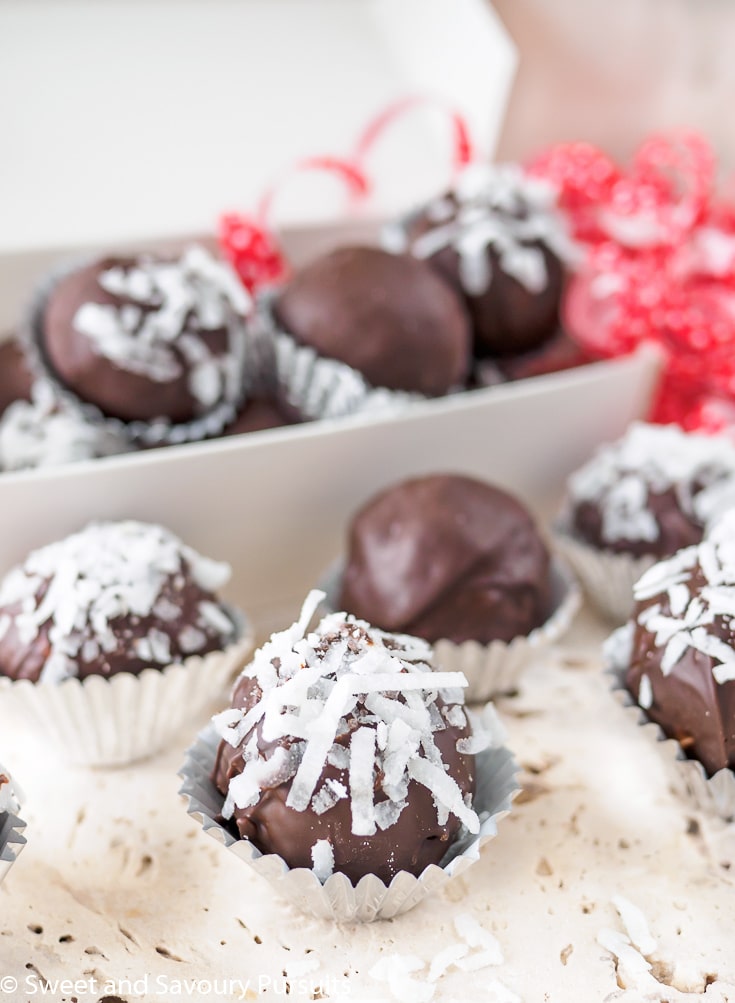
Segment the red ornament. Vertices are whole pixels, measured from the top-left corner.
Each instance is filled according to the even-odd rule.
[[[272,233],[253,219],[246,216],[230,213],[222,216],[220,220],[219,241],[224,255],[232,264],[246,288],[252,293],[262,286],[278,281],[286,275],[287,267],[281,249]]]

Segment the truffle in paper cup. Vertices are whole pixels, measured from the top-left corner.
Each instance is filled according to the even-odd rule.
[[[372,387],[359,372],[342,362],[319,355],[313,348],[300,344],[290,335],[279,328],[273,315],[272,307],[276,292],[272,290],[259,296],[254,318],[250,327],[259,364],[274,392],[282,397],[306,420],[338,418],[356,414],[387,414],[401,411],[411,401],[423,399],[418,395]]]
[[[612,624],[621,624],[627,620],[633,609],[633,586],[645,571],[655,563],[655,557],[648,555],[640,557],[596,549],[570,535],[560,523],[554,527],[553,540],[554,547],[573,570],[592,604]]]
[[[634,422],[619,441],[601,446],[592,457],[569,477],[567,492],[555,530],[557,546],[578,575],[596,608],[617,625],[623,622],[632,614],[632,585],[657,560],[699,541],[716,518],[735,504],[735,447],[726,437],[688,433],[675,426],[663,426]]]
[[[188,803],[187,812],[200,823],[206,833],[252,867],[273,884],[281,896],[302,912],[339,922],[368,922],[390,918],[410,910],[449,881],[465,872],[479,858],[482,847],[495,837],[499,820],[510,811],[512,800],[518,790],[517,765],[510,751],[503,746],[479,752],[476,757],[477,787],[472,805],[480,818],[480,831],[475,835],[466,833],[453,843],[440,865],[429,865],[419,877],[404,871],[398,873],[387,887],[376,875],[367,874],[354,886],[344,874],[336,873],[321,881],[313,870],[302,868],[290,869],[281,856],[261,853],[250,841],[237,838],[221,819],[223,799],[211,779],[220,738],[211,726],[201,732],[187,754],[185,762],[179,774],[183,780],[180,793]]]
[[[22,833],[26,823],[20,819],[17,813],[20,809],[21,794],[17,786],[0,764],[0,884],[25,845],[26,841]]]
[[[660,726],[651,720],[627,687],[625,680],[632,643],[632,623],[627,623],[612,634],[605,644],[605,667],[610,679],[612,692],[632,722],[640,727],[647,739],[655,744],[661,753],[672,785],[695,809],[717,817],[728,823],[735,821],[735,772],[726,767],[709,776],[700,761],[688,757],[678,741],[668,737]]]
[[[259,649],[236,683],[231,706],[216,717],[189,752],[181,773],[189,810],[211,834],[277,884],[281,892],[306,912],[343,921],[369,921],[402,913],[477,858],[481,845],[495,834],[498,816],[508,810],[516,784],[513,756],[501,746],[501,727],[490,705],[473,721],[462,704],[463,674],[431,669],[433,653],[427,642],[406,635],[389,634],[344,613],[328,614],[310,631],[309,624],[323,594],[315,590],[307,598],[298,621]]]
[[[68,762],[91,767],[120,766],[149,757],[167,746],[182,726],[210,707],[213,700],[223,693],[246,661],[253,647],[251,630],[241,621],[239,640],[223,650],[189,658],[161,669],[150,667],[135,675],[125,672],[109,677],[90,675],[84,679],[68,678],[58,683],[0,679],[0,716],[3,704],[15,713],[26,715],[37,723],[39,730]]]
[[[552,608],[547,620],[528,634],[515,637],[509,643],[498,639],[486,644],[470,640],[458,644],[446,639],[439,639],[433,643],[437,663],[445,670],[463,672],[468,682],[464,698],[468,704],[484,703],[496,696],[514,691],[525,669],[539,654],[562,637],[569,628],[581,604],[581,592],[574,577],[566,566],[558,559],[551,559],[551,592]],[[324,608],[332,612],[338,608],[343,565],[340,561],[328,573],[319,586],[325,593]]]
[[[217,359],[185,331],[186,338],[168,332],[158,340],[158,375],[150,377],[155,387],[164,373],[170,381],[171,366],[181,368],[181,360],[169,344],[175,339],[190,370],[189,388],[193,396],[201,399],[201,413],[189,420],[176,421],[164,416],[150,419],[114,417],[70,389],[60,378],[50,360],[44,341],[44,319],[49,299],[57,287],[69,277],[100,264],[98,259],[77,259],[59,264],[38,283],[31,301],[20,340],[34,377],[49,383],[58,397],[108,433],[145,446],[167,445],[200,440],[220,434],[244,403],[251,362],[250,342],[245,320],[250,308],[249,296],[228,264],[216,260],[202,247],[191,245],[179,258],[183,271],[196,277],[190,281],[191,308],[182,314],[175,290],[170,304],[164,303],[158,312],[169,324],[184,323],[195,307],[196,289],[216,286],[229,338],[229,350]],[[83,307],[94,307],[98,312],[89,322],[90,330],[99,331],[98,345],[106,345],[110,336],[112,365],[126,351],[117,329],[132,342],[132,334],[125,331],[124,306],[117,311],[115,338],[111,338],[110,317],[101,315],[112,306],[87,303]],[[150,304],[137,298],[152,285],[144,281],[137,286],[120,286],[121,303],[142,303],[142,307],[133,306],[133,312],[145,311]],[[214,297],[201,293],[201,302],[196,301],[202,317],[210,316]],[[117,364],[118,371],[148,378],[140,360],[135,360],[127,369]],[[122,272],[118,265],[130,259],[110,259],[108,273]]]
[[[241,615],[217,599],[217,591],[231,575],[228,565],[202,556],[161,526],[132,521],[94,523],[63,539],[34,551],[0,581],[0,717],[3,713],[30,714],[70,761],[92,765],[117,765],[147,756],[166,744],[181,724],[208,705],[243,665],[251,648],[250,631]]]
[[[613,634],[604,648],[616,691],[623,691],[623,700],[633,705],[633,713],[667,749],[677,784],[697,807],[730,822],[735,819],[735,750],[732,739],[735,722],[735,633],[733,626],[735,579],[735,510],[731,510],[711,527],[701,543],[683,549],[649,569],[635,585],[636,604],[632,620]]]

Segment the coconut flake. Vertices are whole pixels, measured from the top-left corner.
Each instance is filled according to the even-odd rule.
[[[656,951],[657,943],[650,933],[646,919],[642,911],[633,903],[622,895],[616,895],[612,897],[612,902],[620,917],[630,940],[644,956],[649,956]]]
[[[313,845],[311,851],[311,855],[314,873],[320,882],[324,883],[334,873],[334,853],[332,845],[328,839],[319,839]]]

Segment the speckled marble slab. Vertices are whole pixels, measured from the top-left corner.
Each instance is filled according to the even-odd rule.
[[[422,1000],[511,1003],[595,1003],[602,1000],[735,1002],[735,829],[701,816],[670,790],[665,764],[609,692],[598,649],[607,629],[586,610],[567,637],[523,676],[521,693],[497,704],[509,731],[508,742],[522,766],[523,789],[512,812],[473,869],[404,916],[366,926],[343,926],[302,916],[274,896],[269,884],[204,834],[187,813],[177,794],[183,752],[203,721],[182,732],[168,752],[134,767],[103,771],[64,767],[15,719],[0,727],[0,754],[24,788],[27,848],[0,886],[0,1003],[46,1000],[89,1003],[116,996],[128,1003],[187,1000],[356,1001]],[[612,899],[620,894],[640,909],[655,942],[645,980],[621,947],[622,961],[604,944],[624,939],[625,927]],[[477,938],[477,925],[489,936]]]

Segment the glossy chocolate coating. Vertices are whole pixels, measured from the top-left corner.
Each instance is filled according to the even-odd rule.
[[[386,630],[405,632],[433,641],[444,638],[460,643],[471,638],[485,644],[497,638],[506,641],[529,632],[547,619],[550,611],[549,553],[526,509],[510,495],[478,480],[456,475],[435,475],[401,482],[374,497],[355,516],[349,529],[348,549],[338,606]]]
[[[559,306],[565,278],[565,269],[559,258],[540,240],[527,241],[526,246],[535,248],[543,255],[547,279],[543,289],[537,292],[530,290],[501,268],[499,255],[491,244],[486,251],[492,278],[486,289],[480,293],[470,293],[463,286],[460,276],[460,257],[453,245],[444,246],[425,259],[451,284],[464,299],[470,314],[474,335],[474,352],[478,357],[511,355],[527,352],[537,348],[557,331],[559,322]],[[419,213],[407,224],[407,237],[411,246],[420,236],[433,230],[435,225],[427,213]],[[446,201],[453,201],[452,196],[447,194]]]
[[[470,324],[460,296],[425,263],[404,255],[394,255],[373,247],[340,248],[298,271],[274,303],[273,310],[277,323],[297,341],[314,349],[323,356],[341,361],[361,372],[372,386],[438,396],[465,382],[470,360]]]
[[[114,308],[119,314],[126,309],[139,311],[138,334],[147,317],[159,312],[160,307],[108,291],[99,283],[100,276],[111,269],[131,270],[137,268],[141,262],[154,260],[122,257],[96,261],[61,278],[50,292],[43,311],[42,330],[38,332],[40,353],[56,378],[82,400],[98,407],[105,415],[127,421],[151,421],[162,418],[177,423],[192,421],[208,410],[193,392],[191,376],[194,364],[182,350],[176,336],[167,343],[179,371],[173,378],[156,379],[150,366],[131,367],[101,353],[91,337],[79,330],[77,318],[79,309],[89,303]],[[224,358],[230,350],[230,326],[202,329],[191,312],[182,319],[182,330],[215,357]]]
[[[596,360],[564,332],[559,329],[552,337],[546,340],[538,347],[519,354],[489,357],[478,359],[473,369],[470,386],[474,388],[493,386],[506,382],[535,377],[566,370],[590,363]]]
[[[26,362],[21,348],[16,340],[12,338],[1,338],[0,343],[0,416],[13,401],[21,399],[29,401],[31,397],[32,376]]]
[[[445,825],[439,824],[432,795],[427,788],[412,780],[408,786],[407,805],[393,825],[370,836],[355,836],[352,831],[351,802],[348,796],[320,815],[310,808],[298,811],[286,805],[291,783],[263,789],[257,804],[249,808],[235,809],[232,825],[239,836],[248,839],[264,853],[278,853],[291,868],[299,867],[312,868],[311,848],[317,840],[328,839],[333,847],[335,871],[344,873],[355,885],[365,874],[374,874],[387,885],[400,870],[419,875],[428,865],[440,862],[460,828],[460,821],[451,813]],[[456,741],[468,735],[470,730],[448,727],[433,734],[434,740],[451,775],[465,794],[473,795],[475,788],[474,757],[458,753]],[[219,747],[213,777],[216,787],[225,796],[231,778],[243,769],[242,747],[234,748],[223,740]],[[255,680],[243,676],[234,691],[232,706],[249,709],[259,700],[260,691]],[[348,771],[326,764],[319,781],[332,777],[349,788]],[[259,750],[268,755],[280,744],[288,746],[288,739],[264,743],[260,724],[257,729]],[[348,746],[350,732],[336,739],[339,744]]]
[[[671,614],[670,601],[664,592],[636,604],[634,613],[635,627],[630,664],[626,674],[626,685],[634,695],[639,693],[642,677],[646,676],[650,682],[653,700],[651,706],[645,708],[646,715],[660,726],[669,737],[678,740],[688,755],[700,761],[710,776],[725,766],[735,770],[735,680],[718,683],[713,674],[714,658],[689,646],[667,675],[662,672],[661,665],[664,648],[657,643],[655,635],[636,620],[648,608],[660,603],[663,616]],[[735,625],[729,616],[716,616],[709,630],[730,647],[735,646]],[[685,584],[693,596],[708,583],[698,565]]]
[[[176,604],[180,610],[179,616],[175,621],[164,620],[154,614],[139,617],[129,614],[111,619],[110,627],[115,636],[115,648],[109,652],[99,651],[96,657],[86,658],[81,655],[75,660],[79,678],[95,675],[111,676],[123,672],[137,675],[149,666],[163,668],[167,665],[188,658],[193,652],[182,650],[179,639],[182,627],[197,622],[199,602],[204,601],[218,602],[213,595],[200,589],[186,575],[181,583],[170,577],[159,596]],[[0,618],[6,615],[11,618],[11,625],[0,641],[0,674],[15,679],[27,679],[37,682],[49,655],[49,634],[52,624],[48,621],[41,626],[36,637],[30,643],[24,643],[19,636],[15,619],[21,611],[19,603],[0,608]],[[153,658],[145,659],[136,654],[133,645],[137,639],[147,637],[153,628],[169,637],[171,658],[159,663]],[[195,653],[201,655],[222,648],[222,634],[196,623],[203,636],[203,642]],[[38,591],[37,604],[41,603],[49,585],[46,581]]]
[[[56,682],[71,676],[138,674],[146,667],[162,668],[188,657],[220,649],[236,638],[236,624],[212,591],[229,578],[229,566],[204,558],[162,527],[130,520],[117,523],[94,523],[79,532],[32,552],[23,564],[11,569],[0,583],[0,674],[15,679]]]
[[[603,533],[603,514],[600,504],[592,500],[579,501],[573,504],[571,511],[571,529],[574,534],[592,546],[609,552],[630,554],[635,557],[649,555],[659,558],[669,555],[680,549],[697,543],[702,539],[704,527],[694,514],[685,512],[682,508],[675,488],[671,487],[662,492],[647,491],[646,507],[653,515],[659,528],[659,536],[653,540],[624,537],[614,540],[605,539]]]

